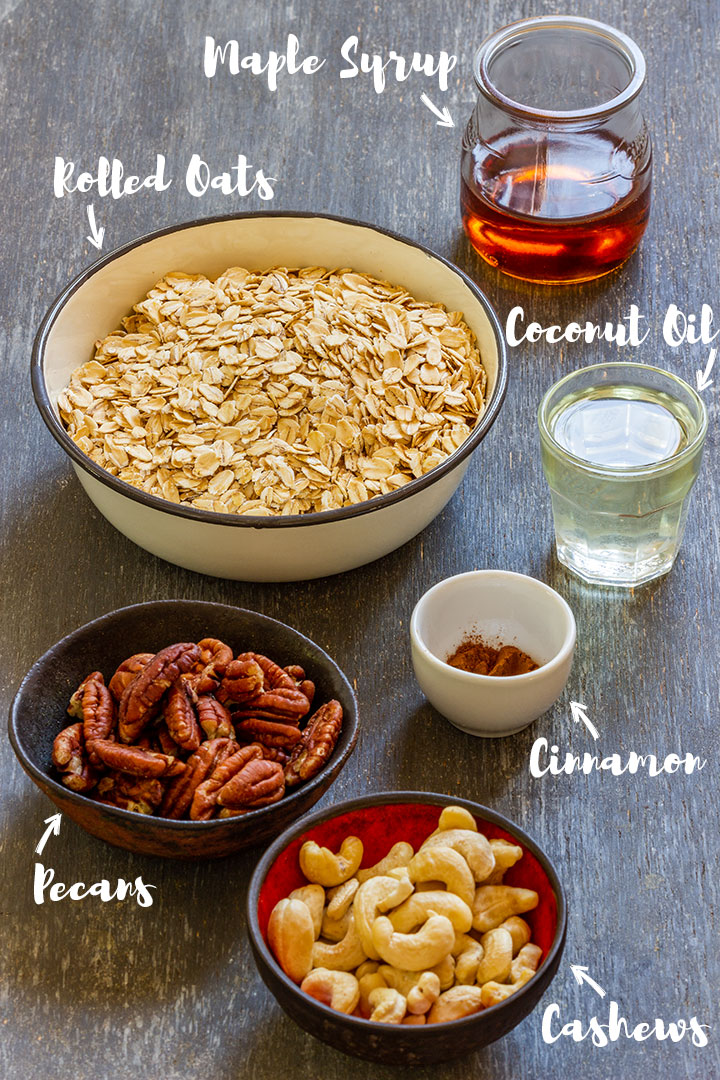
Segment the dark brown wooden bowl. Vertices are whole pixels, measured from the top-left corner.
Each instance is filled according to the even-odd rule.
[[[92,835],[133,852],[183,859],[219,858],[274,837],[315,804],[343,768],[356,743],[358,722],[356,696],[342,671],[318,645],[283,623],[251,611],[220,604],[183,600],[168,600],[141,604],[115,610],[74,631],[50,648],[29,670],[17,691],[10,710],[9,733],[12,746],[25,772],[62,812]],[[237,652],[249,650],[268,654],[281,665],[300,664],[315,682],[317,705],[336,697],[345,712],[342,732],[329,762],[317,776],[293,790],[277,803],[234,818],[196,822],[170,820],[105,805],[67,789],[52,773],[51,756],[54,737],[69,723],[66,710],[70,694],[91,670],[101,670],[108,680],[121,660],[136,652],[154,652],[175,641],[197,641],[209,635],[225,641]]]
[[[551,982],[557,970],[564,947],[566,932],[566,906],[563,890],[554,867],[542,850],[512,822],[479,804],[441,794],[418,792],[377,793],[310,814],[283,833],[264,854],[253,873],[248,894],[248,934],[261,977],[288,1015],[307,1032],[347,1054],[399,1067],[407,1065],[426,1065],[455,1058],[482,1048],[505,1035],[531,1012]],[[395,841],[408,840],[415,848],[435,829],[441,808],[450,804],[463,806],[474,815],[480,831],[488,836],[508,839],[524,848],[524,856],[504,877],[506,883],[535,889],[540,897],[537,909],[523,916],[532,925],[532,940],[543,948],[543,959],[535,977],[506,1001],[464,1019],[424,1026],[389,1025],[339,1013],[310,997],[285,975],[267,945],[267,923],[275,903],[305,882],[298,864],[299,848],[309,839],[336,851],[346,835],[359,836],[365,846],[362,866],[370,866],[384,856]]]

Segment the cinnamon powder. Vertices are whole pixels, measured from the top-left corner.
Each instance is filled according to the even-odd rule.
[[[453,654],[447,658],[446,662],[456,668],[478,674],[494,676],[512,676],[526,673],[536,670],[539,665],[530,657],[515,646],[503,645],[497,648],[487,645],[480,637],[469,637],[464,639]]]

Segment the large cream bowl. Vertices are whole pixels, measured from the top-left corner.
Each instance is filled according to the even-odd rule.
[[[82,486],[96,507],[117,529],[141,547],[179,566],[210,575],[239,580],[278,581],[318,578],[361,566],[395,549],[424,529],[446,504],[462,480],[471,456],[497,417],[506,389],[506,363],[503,338],[496,316],[482,291],[460,270],[436,254],[400,236],[366,224],[316,214],[260,213],[195,221],[152,233],[103,257],[71,282],[52,305],[40,328],[33,348],[32,381],[36,402],[51,433],[70,458]],[[347,508],[303,515],[270,517],[228,515],[174,504],[127,485],[91,461],[71,440],[58,417],[57,400],[73,370],[91,358],[95,342],[110,333],[165,273],[175,270],[215,277],[232,265],[264,270],[276,265],[346,267],[401,285],[420,300],[443,303],[449,310],[460,310],[476,336],[488,379],[486,408],[474,430],[458,450],[430,472],[398,490]]]

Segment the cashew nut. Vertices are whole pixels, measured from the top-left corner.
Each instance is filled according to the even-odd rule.
[[[535,908],[540,900],[536,891],[503,885],[480,885],[476,891],[473,906],[473,928],[483,933],[500,926],[510,916],[521,914]]]
[[[526,944],[520,950],[518,954],[512,963],[510,977],[512,982],[519,980],[523,972],[530,971],[533,975],[537,970],[542,958],[542,949],[538,946],[534,944]]]
[[[439,978],[435,973],[427,971],[422,973],[417,983],[408,993],[406,998],[407,1004],[407,1012],[417,1015],[426,1014],[439,997],[441,991]]]
[[[357,877],[352,877],[341,884],[329,890],[327,896],[327,915],[330,919],[338,920],[344,916],[351,904],[357,891],[359,884]]]
[[[308,974],[301,984],[300,989],[322,1003],[337,1011],[347,1014],[353,1013],[357,1006],[360,998],[360,992],[357,979],[348,972],[317,968]]]
[[[337,855],[325,847],[320,847],[315,841],[307,841],[302,845],[299,855],[300,868],[308,881],[328,887],[337,886],[354,876],[362,860],[363,850],[362,842],[356,837],[350,836],[344,839]]]
[[[336,920],[329,918],[327,910],[324,911],[321,927],[321,937],[335,943],[339,942],[346,936],[353,918],[352,910],[348,910],[341,918]]]
[[[268,925],[268,943],[285,974],[296,983],[301,983],[313,967],[313,950],[315,942],[315,936],[313,920],[309,909],[301,900],[286,898],[278,902],[271,913]]]
[[[464,857],[476,882],[483,882],[493,870],[495,866],[495,860],[491,846],[484,834],[466,829],[448,829],[431,836],[421,846],[421,851],[437,847],[449,847]]]
[[[476,982],[478,967],[484,955],[484,949],[482,945],[472,939],[468,939],[473,943],[456,956],[455,967],[455,981],[462,985],[471,985]]]
[[[379,988],[386,988],[388,984],[378,970],[376,972],[366,974],[358,978],[360,993],[359,1007],[362,1015],[365,1019],[369,1018],[372,1011],[369,1001],[369,995],[375,990]]]
[[[466,932],[470,930],[472,923],[472,912],[467,903],[453,892],[446,892],[438,890],[410,896],[406,901],[390,913],[389,917],[395,930],[406,933],[425,922],[431,912],[448,917],[456,931]]]
[[[524,969],[521,973],[520,978],[512,983],[506,984],[502,984],[492,981],[485,984],[481,987],[482,1003],[484,1008],[488,1008],[505,1000],[513,994],[528,982],[532,978],[534,973],[528,969]]]
[[[355,971],[356,978],[359,980],[366,975],[376,973],[379,969],[379,963],[371,960],[366,960]]]
[[[353,908],[356,927],[364,950],[368,958],[379,961],[380,957],[373,943],[372,927],[379,911],[387,911],[406,900],[412,892],[412,884],[406,875],[393,877],[381,875],[369,879],[360,885],[354,899]]]
[[[530,941],[531,935],[531,931],[527,922],[519,916],[511,916],[501,924],[502,928],[507,929],[511,934],[513,941],[513,955],[516,956],[522,948],[525,945]]]
[[[480,987],[474,986],[456,986],[441,994],[427,1015],[427,1023],[433,1023],[444,1022],[461,1018],[477,1012],[483,1007]]]
[[[438,976],[440,980],[441,990],[446,990],[453,985],[455,976],[455,961],[452,955],[447,955],[437,964],[432,969]]]
[[[463,829],[478,832],[477,824],[473,815],[463,807],[453,805],[444,808],[440,815],[437,829],[431,835],[433,836],[442,831],[446,831],[452,829]]]
[[[312,962],[314,966],[327,968],[332,970],[351,971],[364,962],[367,958],[358,935],[354,919],[351,918],[347,932],[342,940],[334,944],[330,944],[320,941],[314,943],[312,955]]]
[[[470,907],[473,903],[475,888],[473,875],[463,855],[449,846],[440,846],[431,848],[423,848],[413,857],[408,866],[408,872],[412,882],[433,880],[444,882],[449,892],[456,894]],[[441,833],[439,837],[449,834]]]
[[[449,954],[454,942],[455,932],[449,919],[444,916],[432,914],[418,931],[412,934],[404,934],[395,931],[389,918],[380,915],[375,921],[372,928],[372,938],[375,948],[382,958],[390,965],[409,970],[421,971],[431,968]]]
[[[310,884],[294,890],[290,893],[290,899],[296,899],[306,904],[310,912],[313,922],[315,934],[315,938],[319,937],[322,924],[325,895],[324,889],[320,885],[314,884]]]
[[[408,1025],[413,1026],[418,1025],[422,1025],[426,1023],[426,1015],[419,1015],[407,1014],[400,1023],[403,1025]]]
[[[372,991],[369,996],[369,1003],[372,1009],[370,1019],[377,1022],[395,1024],[401,1023],[406,1013],[406,1002],[404,997],[395,990],[381,987]]]
[[[513,944],[512,937],[509,931],[499,927],[484,934],[481,942],[484,952],[476,970],[476,981],[480,985],[490,981],[505,982],[510,974],[513,957]]]
[[[415,851],[409,843],[401,841],[393,845],[393,846],[385,857],[373,866],[358,871],[356,875],[361,884],[372,877],[387,874],[389,870],[402,866],[407,866]]]

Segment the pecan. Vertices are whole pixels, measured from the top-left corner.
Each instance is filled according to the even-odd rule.
[[[178,819],[184,816],[191,804],[197,787],[209,776],[217,764],[238,751],[240,747],[233,739],[221,738],[202,743],[199,749],[187,760],[184,773],[173,780],[166,790],[160,810],[161,815],[168,818]]]
[[[239,741],[246,742],[256,741],[265,746],[282,749],[288,749],[293,747],[302,739],[302,733],[298,727],[286,724],[274,722],[260,718],[247,718],[236,724],[236,735]]]
[[[211,739],[234,736],[234,729],[229,712],[218,700],[210,695],[200,695],[197,699],[197,711],[200,725],[207,738]]]
[[[264,678],[263,670],[255,660],[238,658],[228,665],[217,695],[219,700],[224,703],[245,703],[259,695],[263,688]]]
[[[197,750],[201,742],[201,732],[195,712],[182,680],[178,679],[170,688],[164,710],[164,718],[168,733],[177,745],[183,750],[191,753]]]
[[[160,780],[131,776],[118,772],[111,772],[102,778],[98,783],[94,797],[100,802],[145,814],[153,814],[162,801],[164,788]]]
[[[182,673],[189,671],[200,658],[200,651],[197,645],[190,643],[178,643],[161,650],[153,658],[126,688],[121,699],[119,710],[119,734],[122,742],[129,743],[135,740],[154,714],[164,694]]]
[[[85,687],[90,677],[90,675],[83,680],[71,696],[67,709],[67,714],[80,720],[83,720],[83,710],[82,703]]]
[[[287,723],[298,723],[310,711],[310,703],[306,695],[296,687],[291,688],[270,689],[261,693],[251,701],[242,705],[236,713],[244,718],[264,718]]]
[[[286,665],[283,669],[286,673],[290,675],[293,680],[298,683],[305,679],[305,670],[299,665]]]
[[[212,638],[204,638],[198,644],[201,654],[200,662],[204,665],[199,675],[195,688],[198,694],[215,693],[225,673],[228,666],[233,660],[233,650],[220,640]]]
[[[110,768],[144,778],[155,778],[163,776],[176,776],[185,771],[186,765],[175,758],[138,747],[124,745],[106,740],[94,740],[93,748],[98,758]]]
[[[325,765],[335,746],[342,727],[343,711],[338,700],[331,700],[319,708],[306,725],[300,741],[293,750],[289,763],[285,767],[286,785],[291,786],[313,777]]]
[[[305,670],[299,665],[287,665],[284,669],[295,681],[297,687],[308,699],[311,706],[315,693],[315,685],[313,681],[306,678]]]
[[[261,758],[251,760],[220,789],[217,796],[217,805],[231,809],[256,808],[278,801],[285,792],[285,780],[282,765]]]
[[[265,655],[252,652],[237,655],[237,661],[253,660],[260,666],[264,675],[264,688],[269,689],[295,689],[296,681],[289,673]]]
[[[153,658],[153,654],[147,653],[140,653],[132,656],[121,663],[108,683],[108,688],[115,701],[119,703],[126,688]]]
[[[115,704],[109,690],[105,685],[101,672],[97,671],[90,674],[85,681],[82,697],[83,730],[90,763],[96,766],[100,763],[94,751],[94,740],[110,738],[114,729],[116,718]]]
[[[147,741],[148,745],[144,748],[151,749],[172,757],[178,757],[180,748],[171,735],[164,720],[160,720],[154,727],[154,738],[145,740],[141,738],[136,745],[141,744]]]
[[[69,726],[59,733],[54,740],[52,754],[52,763],[61,774],[62,783],[73,791],[84,793],[92,789],[98,781],[97,775],[90,766],[85,751],[83,729],[82,723],[78,722]]]
[[[290,753],[278,747],[272,747],[262,744],[258,744],[262,746],[263,758],[266,760],[277,762],[283,766],[284,766],[290,761]]]
[[[195,790],[189,815],[191,820],[207,820],[214,816],[218,795],[225,785],[251,761],[262,757],[262,749],[257,743],[240,748],[237,752],[217,763],[212,772]]]

